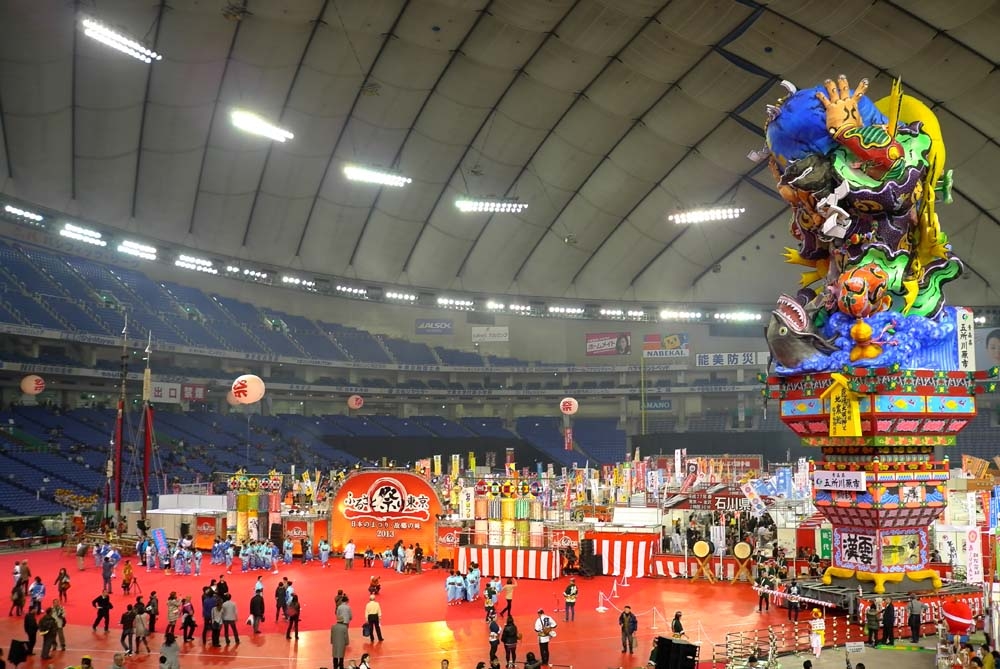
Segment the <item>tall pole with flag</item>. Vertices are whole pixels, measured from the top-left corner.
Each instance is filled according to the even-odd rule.
[[[151,332],[150,332],[145,354],[146,365],[143,374],[143,418],[144,442],[141,519],[145,522],[147,517],[147,510],[149,495],[149,486],[153,439],[153,421],[151,400],[152,394],[151,371]]]
[[[119,379],[120,391],[113,437],[113,459],[114,497],[116,518],[120,520],[122,513],[122,491],[123,425],[126,408],[128,363],[127,341],[128,331],[128,320],[126,311],[122,335],[122,347],[120,359],[120,374]]]

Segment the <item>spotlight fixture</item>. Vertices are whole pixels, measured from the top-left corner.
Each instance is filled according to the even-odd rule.
[[[394,187],[402,187],[412,182],[412,179],[398,174],[370,169],[354,165],[348,164],[343,169],[345,175],[348,180]]]
[[[212,261],[192,256],[181,254],[175,262],[175,266],[196,271],[217,275],[218,271],[214,266]]]
[[[69,223],[65,223],[59,235],[78,241],[94,245],[103,247],[107,245],[106,241],[102,239],[101,233]]]
[[[984,316],[975,316],[973,319],[974,324],[977,325],[985,325],[986,321],[986,317]]]
[[[762,320],[762,316],[760,313],[750,312],[744,312],[738,311],[736,312],[718,312],[713,315],[713,319],[731,322],[750,322]]]
[[[528,205],[512,199],[508,200],[474,200],[460,199],[455,202],[456,207],[461,211],[465,213],[519,213],[528,207]]]
[[[503,303],[490,300],[486,304],[487,310],[496,311],[502,311],[506,309],[506,305]]]
[[[336,289],[338,292],[353,296],[357,296],[359,297],[367,295],[367,289],[353,287],[345,285],[337,285]]]
[[[136,59],[148,64],[154,60],[161,61],[163,56],[151,50],[134,40],[123,35],[90,18],[82,20],[82,25],[86,36]]]
[[[529,313],[532,311],[532,307],[530,305],[510,304],[508,308],[511,312]]]
[[[35,222],[41,222],[44,217],[36,213],[9,205],[5,205],[4,210],[6,213]]]
[[[585,312],[584,308],[580,307],[551,306],[550,306],[549,306],[547,311],[551,314],[576,315],[580,315]]]
[[[627,317],[637,319],[641,319],[645,317],[645,311],[641,310],[628,310],[626,313]]]
[[[444,297],[438,297],[437,302],[438,306],[459,309],[471,309],[474,305],[473,300],[469,300]]]
[[[687,311],[677,311],[665,309],[659,312],[660,320],[669,321],[700,320],[703,316],[703,312]]]
[[[624,311],[622,309],[602,308],[599,312],[600,316],[613,317],[621,317],[624,315]]]
[[[724,207],[720,208],[715,208],[695,210],[669,215],[668,220],[676,224],[685,224],[737,219],[745,212],[745,208]]]
[[[384,294],[385,299],[404,301],[413,302],[417,301],[418,297],[417,295],[408,293],[402,293],[394,291],[389,291]]]
[[[230,113],[230,118],[233,125],[238,128],[246,132],[274,140],[282,143],[295,137],[292,133],[269,122],[258,115],[248,111],[237,109],[233,109]]]
[[[124,240],[118,245],[117,250],[122,253],[134,256],[148,260],[156,260],[157,256],[157,249],[151,246],[127,240]]]

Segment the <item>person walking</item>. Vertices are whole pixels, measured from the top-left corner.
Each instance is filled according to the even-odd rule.
[[[128,604],[125,611],[121,614],[120,623],[122,626],[122,630],[120,638],[120,642],[128,657],[133,655],[134,643],[134,628],[135,612],[132,604]]]
[[[517,645],[522,636],[517,628],[512,615],[507,618],[500,638],[505,650],[505,660],[508,668],[514,667],[516,660]]]
[[[621,636],[622,646],[622,653],[628,652],[630,654],[634,654],[635,636],[638,625],[637,618],[628,605],[626,605],[619,616],[618,621]]]
[[[894,645],[895,610],[890,600],[886,604],[882,612],[883,644]]]
[[[380,622],[382,615],[381,607],[374,594],[373,594],[366,605],[365,610],[366,621],[370,629],[370,639],[373,643],[377,635],[378,642],[383,642],[383,636],[381,631]]]
[[[911,632],[911,642],[915,644],[920,642],[921,620],[922,614],[929,608],[919,600],[915,595],[911,595],[910,599],[907,605],[908,618],[908,622]]]
[[[152,653],[148,641],[148,637],[150,633],[150,615],[142,605],[135,607],[135,618],[133,624],[134,633],[135,635],[133,648],[136,655],[138,653],[140,645],[145,645],[147,654]]]
[[[489,656],[491,664],[498,661],[497,657],[500,641],[501,629],[495,618],[491,618],[489,621],[489,636],[490,652]]]
[[[682,621],[682,612],[677,610],[671,623],[671,630],[673,638],[678,639],[684,637],[685,633]]]
[[[339,620],[331,627],[331,640],[333,660],[333,669],[345,669],[344,658],[346,652],[346,648],[349,643],[349,637],[348,626]]]
[[[66,617],[66,613],[65,609],[60,601],[57,599],[52,601],[52,614],[56,624],[56,630],[55,632],[59,647],[62,651],[66,651],[65,631]]]
[[[25,615],[23,626],[27,639],[27,651],[28,655],[33,655],[38,633],[38,622],[34,612],[29,609]]]
[[[281,619],[282,615],[287,619],[287,603],[286,592],[287,588],[286,583],[286,579],[282,579],[276,588],[274,593],[276,605],[276,623]]]
[[[340,596],[339,601],[336,606],[335,612],[336,620],[348,626],[352,622],[353,616],[353,612],[349,602],[348,595],[344,594]]]
[[[54,582],[57,589],[58,597],[60,601],[64,602],[68,601],[67,593],[70,587],[70,578],[66,569],[67,568],[61,568]]]
[[[28,608],[38,614],[42,614],[43,608],[43,603],[46,592],[46,588],[40,576],[36,576],[29,588],[30,604]]]
[[[88,550],[87,540],[83,539],[77,544],[76,551],[76,555],[78,570],[83,572],[85,568],[85,561]]]
[[[578,587],[575,582],[575,578],[571,577],[569,583],[564,591],[565,610],[564,621],[568,622],[575,621],[575,605],[578,595]]]
[[[506,606],[500,613],[501,616],[508,615],[512,615],[512,605],[514,597],[514,592],[517,585],[513,578],[508,578],[502,589],[502,592],[506,601]]]
[[[114,607],[107,592],[104,592],[92,601],[92,607],[97,610],[97,615],[91,628],[95,631],[103,619],[104,632],[109,632],[110,612]]]
[[[291,634],[294,627],[295,639],[298,640],[298,636],[300,612],[300,603],[297,595],[293,594],[291,600],[287,605],[286,609],[286,613],[288,621],[288,626],[286,632],[286,639],[291,639]]]
[[[215,610],[217,602],[215,592],[207,586],[203,589],[202,604],[203,623],[202,640],[203,645],[207,644],[208,635],[213,632],[213,626],[212,622],[213,616],[213,611]]]
[[[223,596],[222,607],[222,616],[225,642],[226,646],[230,645],[230,629],[232,632],[235,645],[239,645],[240,641],[236,622],[238,618],[237,606],[229,594]]]
[[[768,571],[762,570],[757,582],[759,596],[758,601],[758,612],[761,613],[765,610],[769,611],[769,606],[770,598],[769,593],[774,587],[774,582]]]
[[[190,596],[186,596],[182,599],[181,608],[181,618],[182,640],[185,642],[193,642],[195,630],[197,626],[195,618],[195,609]]]
[[[171,632],[166,632],[164,636],[164,641],[159,650],[160,662],[159,669],[180,669],[180,664],[179,660],[180,652],[180,647],[176,642],[176,636]]]
[[[216,598],[216,603],[210,612],[210,621],[212,641],[212,645],[217,648],[221,647],[220,636],[223,626],[224,621],[223,614],[223,602],[221,598]]]
[[[149,635],[152,635],[156,633],[156,622],[159,615],[159,601],[156,590],[150,592],[149,598],[145,606],[145,610],[148,615],[149,621]]]
[[[47,608],[45,611],[38,624],[38,632],[42,637],[42,641],[41,660],[49,660],[52,656],[52,651],[56,648],[57,640],[57,624],[53,615],[52,608]]]
[[[879,612],[876,605],[872,604],[867,610],[865,615],[866,629],[868,637],[868,644],[873,648],[877,647],[878,643],[878,633],[880,625]]]
[[[265,602],[262,590],[257,590],[250,601],[249,608],[252,619],[252,624],[253,634],[260,634],[259,626],[261,622],[265,620]]]
[[[114,564],[112,561],[110,556],[105,556],[101,566],[103,587],[104,591],[110,594],[112,591],[112,578],[114,571]]]
[[[787,592],[788,620],[798,621],[800,606],[800,589],[795,579],[792,579],[788,587]]]
[[[550,663],[549,656],[549,641],[556,635],[555,630],[557,626],[556,622],[550,617],[545,614],[544,609],[539,609],[537,617],[534,624],[534,630],[538,638],[540,654],[542,664],[548,665]]]
[[[352,539],[349,539],[344,548],[345,569],[349,570],[353,569],[353,565],[356,551],[356,547]]]

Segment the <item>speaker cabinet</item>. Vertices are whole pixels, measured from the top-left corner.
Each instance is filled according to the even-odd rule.
[[[179,528],[181,538],[185,538],[191,534],[191,524],[187,522],[181,522]]]
[[[271,523],[270,528],[269,537],[271,542],[275,545],[280,547],[283,546],[283,529],[281,523]]]
[[[580,553],[581,557],[591,556],[595,554],[595,541],[592,539],[583,539],[580,543]]]
[[[657,637],[657,651],[655,665],[655,669],[696,669],[700,652],[699,646],[682,639],[674,639],[663,637]]]

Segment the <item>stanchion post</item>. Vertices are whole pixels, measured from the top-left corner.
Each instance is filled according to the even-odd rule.
[[[620,583],[621,587],[629,587],[630,585],[628,581],[627,574],[623,574],[622,578]]]
[[[605,596],[606,599],[612,599],[619,598],[618,589],[618,584],[617,580],[613,581],[613,585],[609,595]]]
[[[657,619],[658,609],[654,606],[652,610],[652,623],[650,627],[651,630],[657,630]]]
[[[603,592],[599,592],[599,597],[598,606],[596,609],[597,612],[603,613],[609,610],[604,605],[604,600],[606,597]]]

